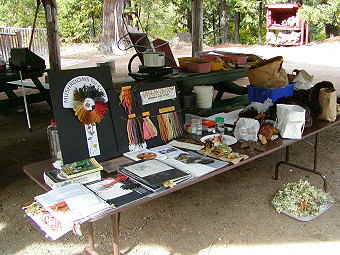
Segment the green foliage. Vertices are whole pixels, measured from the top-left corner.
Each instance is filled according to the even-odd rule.
[[[176,21],[174,18],[176,15],[176,10],[175,5],[170,2],[171,1],[161,0],[148,1],[142,0],[138,0],[134,1],[131,1],[133,6],[132,10],[138,12],[140,15],[140,21],[143,27],[151,37],[156,38],[160,38],[168,40],[174,38],[176,34]]]
[[[32,26],[36,7],[36,1],[30,0],[0,0],[0,25],[6,26],[21,27],[25,27]],[[44,11],[42,6],[40,6],[36,26],[39,27],[45,27],[45,18]]]
[[[81,0],[83,1],[75,0],[59,1],[58,8],[59,27],[62,39],[66,42],[90,42],[97,39],[101,32],[102,12],[102,2],[98,0]]]
[[[298,15],[307,21],[308,23],[316,25],[323,28],[324,24],[331,24],[336,26],[340,26],[340,0],[333,0],[323,1],[319,0],[321,1],[309,1],[311,5],[307,4],[305,5],[299,10]]]
[[[258,36],[259,10],[259,0],[205,0],[203,4],[204,43],[210,45],[218,44],[221,40],[223,32],[221,29],[221,5],[222,1],[226,2],[229,30],[228,39],[233,42],[235,38],[235,17],[236,13],[240,13],[240,37],[241,43],[248,44],[253,44],[257,42]],[[125,10],[139,13],[141,22],[151,37],[169,40],[174,38],[178,32],[189,32],[191,29],[191,6],[192,0],[125,0],[130,5]],[[60,35],[63,41],[68,42],[85,42],[98,41],[102,30],[102,16],[103,0],[58,0],[58,22]],[[340,26],[340,0],[305,0],[303,7],[299,12],[300,17],[301,17],[311,24],[311,39],[318,40],[325,38],[325,24],[330,24],[334,26]],[[35,0],[0,0],[0,25],[26,27],[32,25],[35,9]],[[43,8],[41,7],[38,17],[37,27],[45,27],[45,21]],[[263,11],[262,38],[264,38],[265,30],[265,16]],[[285,0],[271,0],[270,3],[281,2],[288,2]],[[263,8],[268,1],[263,0]]]

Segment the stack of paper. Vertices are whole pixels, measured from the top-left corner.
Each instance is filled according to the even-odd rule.
[[[111,208],[109,204],[108,204],[85,187],[79,183],[75,183],[58,188],[50,191],[46,193],[35,197],[35,200],[38,202],[48,211],[61,222],[67,222],[80,223],[86,221],[88,218]]]

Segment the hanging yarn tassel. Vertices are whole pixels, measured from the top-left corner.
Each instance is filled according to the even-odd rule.
[[[180,137],[183,133],[183,129],[182,124],[176,112],[172,112],[168,113],[157,115],[157,118],[159,126],[161,138],[163,142],[166,142],[173,139]]]
[[[132,151],[137,151],[146,148],[146,144],[144,140],[142,130],[143,132],[143,128],[140,120],[139,120],[135,118],[133,119],[128,119],[127,122],[127,130],[129,146],[129,150]]]
[[[151,117],[146,117],[144,118],[143,119],[143,139],[145,140],[149,140],[157,136],[158,132],[157,133],[157,129],[150,118]]]
[[[131,87],[129,86],[125,87],[122,87],[121,92],[119,97],[120,99],[121,104],[125,111],[129,114],[131,114],[132,110],[132,106],[133,100],[132,102]]]

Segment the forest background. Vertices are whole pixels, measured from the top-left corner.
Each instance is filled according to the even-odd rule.
[[[116,41],[124,32],[119,30],[122,26],[120,17],[122,12],[132,11],[138,13],[142,25],[151,37],[172,40],[182,33],[191,33],[191,8],[192,0],[56,0],[58,7],[58,20],[59,32],[61,40],[66,43],[93,42],[101,42],[105,36],[105,29],[111,32],[107,35]],[[265,22],[266,4],[270,3],[287,2],[274,0],[211,0],[203,2],[203,30],[204,44],[211,46],[230,42],[235,43],[250,44],[263,43],[265,39]],[[310,37],[312,41],[319,40],[339,35],[340,31],[340,0],[307,0],[298,2],[304,5],[297,14],[311,25]],[[32,26],[36,4],[36,0],[0,0],[0,25],[6,26],[25,27]],[[45,20],[43,8],[40,8],[36,27],[45,27]],[[138,28],[137,20],[130,18],[129,24]],[[108,23],[104,22],[112,17],[116,19]]]

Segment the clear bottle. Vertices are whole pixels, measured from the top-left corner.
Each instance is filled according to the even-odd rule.
[[[50,151],[51,159],[53,163],[57,162],[57,164],[62,164],[62,155],[60,147],[58,132],[56,122],[52,120],[51,120],[50,124],[47,128],[47,136],[48,138]]]
[[[216,126],[216,133],[224,134],[225,132],[224,122],[224,118],[222,117],[217,117],[215,118]]]
[[[202,123],[202,119],[198,116],[196,116],[191,119],[192,131],[192,133],[195,135],[202,136],[202,129],[203,131]]]

